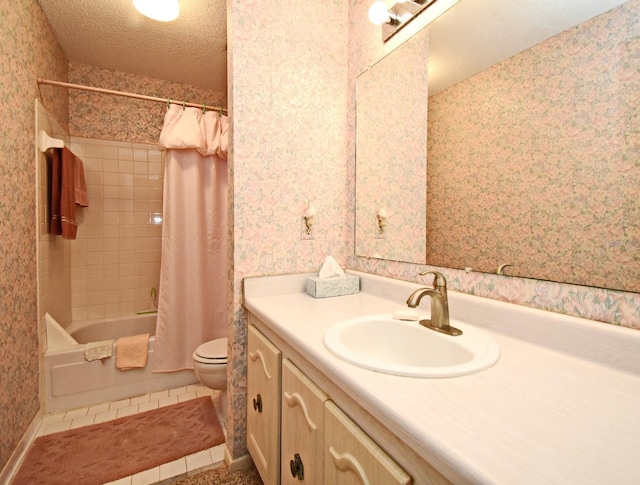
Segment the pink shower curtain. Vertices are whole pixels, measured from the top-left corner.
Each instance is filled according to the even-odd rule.
[[[227,336],[227,163],[228,127],[227,118],[215,112],[202,113],[199,109],[173,105],[167,110],[159,143],[166,151],[163,204],[162,250],[158,313],[153,362],[153,372],[168,372],[193,368],[192,353],[202,342]]]

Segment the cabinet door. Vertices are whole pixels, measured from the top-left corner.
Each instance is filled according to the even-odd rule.
[[[254,327],[250,325],[248,332],[247,391],[247,447],[265,485],[275,485],[279,484],[280,468],[280,404],[281,352],[263,335]]]
[[[310,484],[323,484],[323,444],[324,422],[324,403],[328,400],[328,396],[322,391],[293,364],[287,358],[283,362],[282,379],[282,400],[281,425],[282,429],[281,446],[281,484],[286,485],[300,484],[302,482]]]
[[[349,418],[331,401],[327,401],[325,405],[325,454],[324,458],[325,466],[325,483],[336,485],[372,485],[411,484],[411,479],[403,469],[396,463],[381,449]]]

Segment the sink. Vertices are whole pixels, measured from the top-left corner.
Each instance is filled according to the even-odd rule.
[[[341,321],[328,328],[324,336],[324,343],[327,349],[337,357],[354,365],[378,372],[402,376],[432,378],[461,376],[475,373],[487,369],[496,363],[500,355],[499,347],[492,338],[475,328],[456,321],[451,324],[463,331],[462,335],[456,336],[445,335],[421,326],[418,321],[406,321],[394,319],[391,315],[374,315]]]

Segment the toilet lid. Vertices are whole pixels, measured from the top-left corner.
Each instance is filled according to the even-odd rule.
[[[198,358],[209,360],[218,363],[227,361],[227,337],[206,342],[202,344],[196,349],[195,354]]]

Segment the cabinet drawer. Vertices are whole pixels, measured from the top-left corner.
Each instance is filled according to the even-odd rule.
[[[280,393],[281,371],[281,352],[265,337],[254,327],[250,325],[248,331],[247,388],[247,447],[251,455],[265,485],[278,485],[280,476]]]
[[[324,404],[329,398],[288,359],[284,359],[282,375],[282,401],[281,424],[282,428],[281,447],[281,484],[286,485],[298,484],[302,482],[312,484],[323,484],[323,466]]]
[[[324,456],[325,482],[337,485],[370,485],[411,484],[412,480],[402,468],[396,463],[377,445],[331,401],[326,401],[325,406],[325,435]]]

